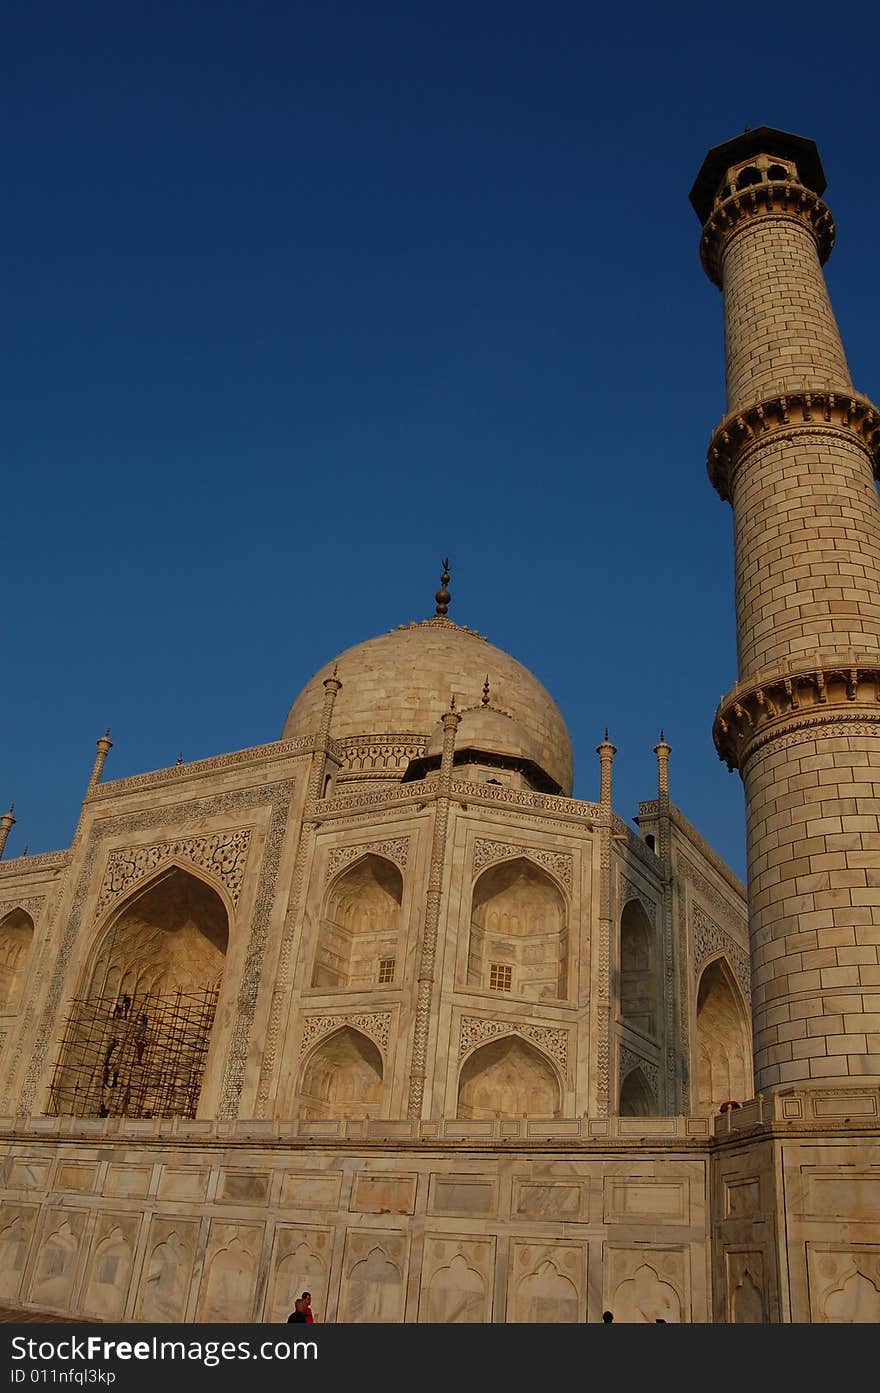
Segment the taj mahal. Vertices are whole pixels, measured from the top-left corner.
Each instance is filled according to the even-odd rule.
[[[819,151],[810,139],[761,126],[708,151],[692,189],[703,268],[723,294],[728,401],[708,447],[708,479],[733,510],[738,674],[714,716],[714,745],[745,786],[748,890],[670,798],[671,746],[659,736],[654,785],[625,817],[614,807],[614,746],[607,733],[595,752],[595,800],[574,799],[572,743],[557,705],[535,675],[462,621],[449,561],[424,616],[330,657],[294,700],[277,741],[116,781],[104,776],[111,736],[101,736],[71,847],[0,862],[0,1302],[32,1312],[123,1322],[281,1322],[304,1288],[323,1322],[597,1322],[609,1308],[618,1322],[776,1323],[880,1321],[880,506],[874,480],[880,454],[880,412],[853,387],[821,269],[835,242]],[[0,817],[0,853],[15,819]]]

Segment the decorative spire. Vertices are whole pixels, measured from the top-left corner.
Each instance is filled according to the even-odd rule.
[[[183,756],[181,751],[177,758],[175,767],[180,767],[183,763]]]
[[[14,814],[15,803],[12,803],[7,813],[3,814],[0,818],[0,857],[2,857],[6,842],[9,832],[16,821]]]
[[[490,686],[489,677],[487,673],[483,686],[483,691],[481,699],[481,706],[485,707],[489,705],[490,701]]]
[[[449,604],[451,600],[451,596],[447,587],[450,580],[449,565],[449,560],[447,558],[443,560],[443,571],[441,577],[441,587],[436,594],[436,608],[435,615],[438,617],[446,617]]]

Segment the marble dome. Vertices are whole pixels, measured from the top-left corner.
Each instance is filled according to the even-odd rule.
[[[530,756],[570,797],[573,783],[573,762],[570,738],[564,720],[551,696],[528,669],[477,633],[439,616],[422,622],[401,627],[350,648],[324,666],[303,689],[289,711],[281,736],[286,740],[318,731],[324,696],[323,681],[336,670],[342,686],[336,698],[330,734],[336,740],[371,736],[420,737],[427,746],[453,693],[460,709],[478,706],[487,675],[490,683],[492,706],[510,714],[498,716],[494,725],[511,721],[527,733]]]

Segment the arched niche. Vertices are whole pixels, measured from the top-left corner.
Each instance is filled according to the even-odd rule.
[[[641,1068],[635,1067],[627,1073],[621,1084],[619,1100],[619,1116],[624,1117],[646,1117],[655,1115],[657,1111],[656,1101],[648,1083],[647,1079]]]
[[[0,922],[0,1013],[12,1014],[18,1011],[21,1003],[23,984],[34,933],[34,924],[29,914],[22,908],[17,908],[6,915]]]
[[[751,1048],[745,1005],[726,958],[715,959],[706,966],[700,977],[697,996],[696,1030],[698,1096],[698,1109],[701,1114],[717,1114],[722,1103],[729,1100],[743,1101],[752,1096]]]
[[[310,1054],[304,1065],[300,1090],[300,1116],[307,1119],[375,1117],[379,1115],[383,1086],[383,1062],[377,1046],[366,1036],[354,1028],[345,1026],[324,1038]]]
[[[533,1046],[517,1035],[508,1035],[492,1041],[477,1049],[466,1060],[461,1070],[459,1080],[457,1117],[466,1119],[523,1118],[552,1118],[560,1116],[561,1092],[558,1076],[547,1058]]]
[[[200,877],[175,864],[130,893],[105,924],[86,969],[80,993],[72,1006],[51,1091],[53,1112],[85,1116],[195,1116],[228,944],[229,916],[221,895]]]
[[[621,1023],[651,1039],[657,1039],[659,1035],[659,979],[656,931],[640,901],[631,898],[624,906],[620,923],[620,969],[619,1018]]]
[[[565,999],[567,992],[568,931],[566,899],[551,877],[527,858],[516,858],[486,869],[479,877],[473,889],[467,965],[467,986],[475,988],[504,992],[523,999],[538,1001]]]
[[[335,878],[325,897],[312,980],[314,988],[363,988],[399,980],[401,968],[401,911],[403,884],[401,873],[394,863],[371,853],[357,861]]]

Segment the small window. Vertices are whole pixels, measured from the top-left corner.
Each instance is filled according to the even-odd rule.
[[[512,987],[512,966],[503,964],[490,963],[490,990],[510,992]]]
[[[775,181],[785,180],[791,177],[790,172],[787,168],[779,164],[770,164],[767,170],[768,180]]]
[[[749,186],[759,184],[763,181],[760,172],[755,166],[749,166],[741,171],[738,176],[736,181],[738,190]]]
[[[394,982],[395,972],[395,958],[384,958],[379,960],[379,971],[378,980],[379,984]]]

